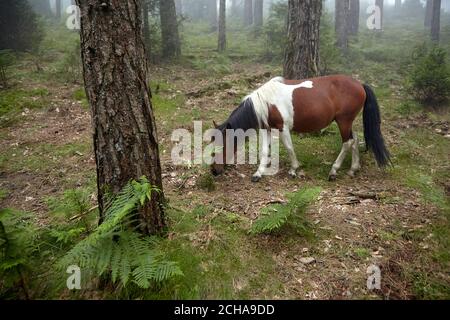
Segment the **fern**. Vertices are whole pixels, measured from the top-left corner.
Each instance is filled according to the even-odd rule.
[[[272,205],[263,209],[261,217],[253,223],[250,233],[254,234],[271,233],[279,229],[286,224],[292,215],[305,212],[308,206],[317,199],[321,191],[317,186],[316,188],[307,188],[297,193],[290,194],[288,203],[283,205],[281,204]]]
[[[149,288],[152,282],[160,282],[183,274],[181,270],[176,263],[165,260],[163,255],[155,249],[158,240],[153,238],[141,236],[131,225],[135,225],[134,214],[139,206],[142,206],[151,199],[151,193],[160,191],[151,185],[146,178],[142,178],[138,181],[132,181],[128,184],[122,190],[107,207],[105,214],[105,221],[90,235],[79,243],[62,258],[59,264],[61,268],[76,264],[81,268],[92,270],[98,276],[109,274],[113,283],[120,282],[125,286],[132,282],[141,288]]]

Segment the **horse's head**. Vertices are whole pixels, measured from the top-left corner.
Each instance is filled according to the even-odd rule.
[[[211,142],[214,146],[214,151],[212,155],[213,157],[213,161],[211,165],[211,173],[216,176],[223,174],[225,170],[225,166],[227,162],[226,137],[226,131],[231,128],[227,122],[221,125],[218,125],[214,122],[215,129],[219,131],[221,135],[222,139],[218,139],[215,137],[211,137]]]

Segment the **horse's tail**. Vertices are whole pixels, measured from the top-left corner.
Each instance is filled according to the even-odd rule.
[[[379,105],[377,101],[376,95],[370,86],[363,84],[366,94],[366,99],[363,114],[364,131],[366,146],[367,150],[371,150],[373,153],[377,162],[380,167],[384,167],[391,164],[390,154],[385,145],[385,142],[381,132],[381,118]]]

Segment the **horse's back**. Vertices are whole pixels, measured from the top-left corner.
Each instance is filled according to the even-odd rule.
[[[292,99],[294,110],[294,131],[305,133],[318,131],[327,127],[335,120],[343,118],[353,121],[361,110],[365,102],[366,96],[363,86],[356,80],[348,76],[340,75],[335,75],[308,79],[298,80],[285,80],[284,84],[291,85],[297,85],[305,81],[311,81],[313,85],[312,89],[302,88],[294,90]]]

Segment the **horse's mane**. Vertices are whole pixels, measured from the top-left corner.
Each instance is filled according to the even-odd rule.
[[[284,82],[284,78],[278,77],[271,80],[259,88],[249,95],[245,97],[239,107],[233,111],[229,118],[225,123],[218,127],[219,130],[234,129],[234,130],[241,129],[245,131],[249,129],[257,129],[268,126],[268,106],[271,100],[272,102],[277,91],[279,84]]]
[[[251,129],[259,129],[259,121],[251,98],[245,98],[242,102],[238,108],[234,110],[226,122],[219,126],[218,129],[222,131],[227,129],[231,129],[236,130],[241,129],[245,131]]]

